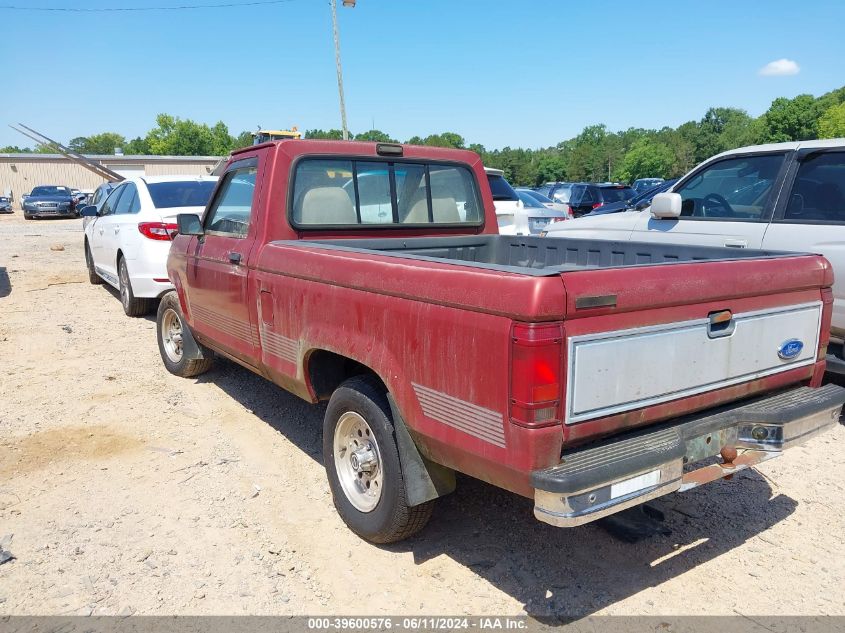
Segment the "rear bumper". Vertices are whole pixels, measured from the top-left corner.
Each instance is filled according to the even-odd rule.
[[[535,491],[535,515],[539,520],[560,527],[574,527],[603,517],[674,491],[682,491],[722,478],[780,455],[783,451],[831,428],[837,423],[845,398],[845,388],[833,384],[818,388],[800,387],[735,407],[709,411],[621,439],[613,438],[599,444],[564,454],[560,464],[532,473],[531,481]],[[691,465],[703,461],[708,463],[693,471]]]

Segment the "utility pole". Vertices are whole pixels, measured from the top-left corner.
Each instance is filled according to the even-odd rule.
[[[332,16],[333,32],[335,51],[339,97],[342,127],[342,134],[343,140],[348,140],[349,136],[347,124],[345,104],[340,53],[339,34],[337,20],[337,0],[330,0]],[[354,7],[356,0],[343,0],[343,6]]]

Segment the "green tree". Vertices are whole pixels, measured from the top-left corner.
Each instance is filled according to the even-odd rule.
[[[670,174],[675,160],[675,156],[671,148],[663,143],[653,141],[647,138],[643,138],[636,142],[625,155],[621,165],[616,174],[617,179],[628,182],[644,177],[664,177]]]
[[[205,124],[197,123],[189,119],[182,119],[166,114],[159,114],[156,118],[157,126],[149,131],[146,138],[150,153],[157,155],[177,155],[181,156],[196,155],[207,155],[211,156],[227,154],[232,148],[235,140],[228,134],[228,128],[220,121],[212,128]]]
[[[151,154],[150,146],[146,139],[147,138],[137,137],[126,143],[123,148],[125,155],[147,155]]]
[[[540,158],[537,162],[537,184],[554,180],[563,180],[566,176],[566,163],[561,156],[557,155],[549,154]]]
[[[388,143],[396,143],[397,141],[384,132],[376,129],[354,135],[354,140],[361,141],[368,141]]]
[[[24,147],[22,148],[18,146],[14,145],[9,145],[4,147],[0,147],[0,153],[8,154],[15,153],[31,153],[31,149]]]
[[[106,132],[86,137],[77,137],[73,139],[68,143],[68,147],[73,151],[84,154],[114,154],[115,148],[120,148],[125,151],[126,140],[124,136],[113,132]]]
[[[317,129],[307,130],[306,131],[303,138],[310,139],[341,140],[343,139],[342,130],[336,129],[325,130]],[[350,137],[352,136],[350,132]]]
[[[234,140],[233,149],[251,146],[253,143],[253,136],[251,131],[242,131]]]
[[[812,139],[818,137],[818,120],[821,115],[820,105],[815,98],[807,94],[802,94],[793,99],[783,98],[778,98],[773,101],[769,109],[763,116],[764,122],[764,139],[769,142],[795,141]]]
[[[820,117],[818,123],[818,134],[819,138],[838,138],[845,137],[845,100],[841,104],[830,106]]]

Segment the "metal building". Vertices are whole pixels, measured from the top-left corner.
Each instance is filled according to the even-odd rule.
[[[0,154],[0,195],[10,195],[16,208],[20,208],[21,195],[29,193],[33,187],[40,185],[62,185],[83,190],[93,190],[104,180],[84,167],[59,154],[20,153],[16,154]],[[196,176],[209,174],[222,157],[196,156],[116,155],[87,155],[88,158],[126,177],[139,176],[186,175]]]

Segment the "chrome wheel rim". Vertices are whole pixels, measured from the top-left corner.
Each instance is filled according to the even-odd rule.
[[[161,332],[163,347],[168,358],[172,363],[177,363],[182,359],[183,351],[183,331],[181,319],[174,309],[168,308],[163,315],[161,323]]]
[[[348,411],[341,416],[335,428],[333,443],[333,455],[336,472],[342,489],[348,501],[358,510],[365,513],[373,511],[378,504],[382,493],[383,475],[382,462],[379,448],[371,428],[362,416],[355,412]]]
[[[129,282],[127,269],[125,263],[121,260],[119,271],[119,281],[120,279],[119,289],[122,303],[125,308],[128,308],[129,304]]]

